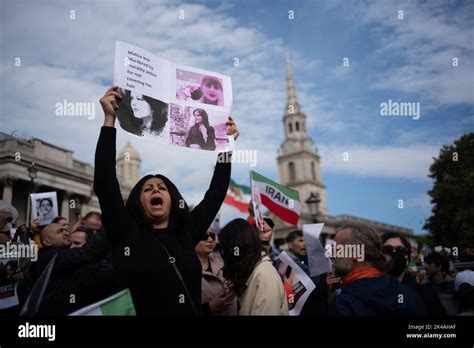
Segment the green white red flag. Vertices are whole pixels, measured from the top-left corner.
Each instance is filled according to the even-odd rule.
[[[255,218],[258,228],[263,216],[260,211],[260,204],[266,207],[274,214],[282,220],[296,226],[300,217],[301,209],[301,205],[299,199],[299,192],[290,188],[284,186],[252,170],[250,173],[251,180],[252,196],[254,207]]]
[[[240,185],[231,179],[230,182],[228,191],[226,196],[224,200],[224,203],[236,208],[239,212],[244,213],[248,213],[248,207],[251,197],[251,191],[249,187],[244,185]]]

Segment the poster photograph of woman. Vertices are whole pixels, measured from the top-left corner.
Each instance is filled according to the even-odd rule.
[[[224,86],[223,81],[220,77],[205,75],[180,69],[176,69],[176,99],[180,100],[191,101],[210,105],[223,106],[225,105],[224,100]]]
[[[211,151],[225,151],[229,149],[229,140],[227,134],[227,128],[226,121],[229,114],[216,111],[171,104],[170,111],[171,117],[170,144],[190,148]]]
[[[45,193],[31,194],[32,216],[32,220],[38,219],[40,226],[49,225],[55,217],[58,216],[58,208],[57,197],[56,192],[43,192]]]
[[[141,137],[150,137],[156,140],[168,143],[169,132],[168,131],[169,126],[168,117],[168,104],[166,103],[135,91],[131,91],[126,89],[120,89],[119,93],[123,96],[119,103],[119,107],[116,114],[122,128],[128,132]]]

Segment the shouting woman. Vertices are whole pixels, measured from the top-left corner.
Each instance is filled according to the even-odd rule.
[[[116,144],[115,111],[119,108],[121,96],[117,91],[118,87],[111,87],[100,100],[105,116],[98,142],[95,157],[94,190],[98,197],[102,212],[102,219],[112,250],[112,260],[115,272],[122,285],[129,288],[138,315],[179,316],[201,315],[201,265],[194,249],[197,243],[206,237],[207,232],[224,199],[229,185],[231,170],[230,156],[223,153],[219,155],[210,186],[203,199],[191,212],[176,186],[166,177],[160,174],[144,176],[133,188],[125,205],[116,175]],[[227,133],[236,139],[239,133],[234,122],[229,118]]]

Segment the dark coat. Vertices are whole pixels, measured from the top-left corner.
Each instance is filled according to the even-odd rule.
[[[176,229],[172,226],[162,229],[152,230],[141,225],[124,205],[116,175],[116,129],[111,127],[102,127],[96,151],[95,166],[94,189],[99,199],[102,212],[102,220],[112,247],[112,262],[118,278],[123,286],[129,288],[138,315],[173,316],[194,316],[191,299],[200,315],[201,313],[201,266],[194,249],[196,244],[202,239],[206,238],[208,229],[219,210],[226,195],[230,179],[231,169],[230,162],[218,161],[210,186],[203,199],[191,212],[186,221],[181,221],[182,227]],[[186,295],[185,289],[171,264],[163,246],[167,248],[170,254],[175,260],[191,298]]]
[[[410,289],[392,277],[386,276],[358,279],[347,285],[335,299],[331,305],[329,311],[329,315],[354,315],[358,316],[369,315],[394,316],[395,315],[426,315],[426,309],[424,304],[420,297]]]
[[[97,232],[95,237],[91,239],[81,248],[53,247],[44,247],[39,250],[37,263],[34,268],[34,278],[38,278],[54,256],[57,255],[43,299],[39,308],[38,315],[67,315],[74,311],[105,298],[119,291],[119,287],[113,276],[112,266],[99,261],[106,256],[109,248],[104,232]]]
[[[402,280],[402,284],[407,286],[416,293],[418,294],[423,301],[427,309],[428,316],[445,316],[446,312],[438,297],[434,291],[429,287],[424,286],[418,283],[415,279],[411,274],[407,272],[404,276]]]

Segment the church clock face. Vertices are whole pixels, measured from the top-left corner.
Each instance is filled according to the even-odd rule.
[[[285,147],[287,148],[285,149],[291,151],[294,147],[294,142],[290,140],[289,140],[286,145]]]

